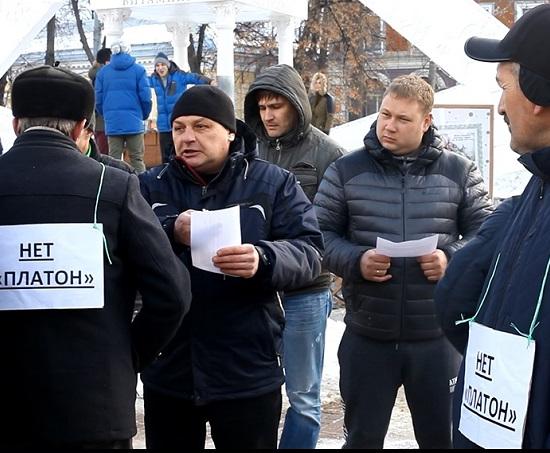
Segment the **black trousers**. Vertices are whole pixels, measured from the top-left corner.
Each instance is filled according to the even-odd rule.
[[[422,341],[398,342],[388,342],[374,341],[366,337],[355,334],[346,329],[341,341],[338,353],[340,368],[340,392],[345,405],[344,421],[346,436],[344,448],[382,449],[390,421],[398,390],[403,385],[408,406],[411,414],[416,441],[421,449],[429,448],[452,449],[451,434],[451,409],[452,393],[460,365],[461,357],[445,337]]]
[[[239,450],[246,449],[277,449],[277,437],[282,405],[281,389],[255,398],[220,401],[198,406],[191,401],[162,394],[144,386],[144,398],[146,447],[150,449],[191,450],[201,450],[205,449],[206,433],[206,422],[210,424],[211,436],[217,449]]]
[[[159,132],[159,143],[162,156],[162,162],[165,163],[169,162],[170,157],[173,151],[174,144],[173,143],[172,132]]]
[[[68,443],[69,444],[59,443],[49,443],[42,441],[38,442],[21,440],[21,442],[11,442],[5,443],[0,440],[0,450],[16,450],[21,449],[26,450],[45,451],[43,450],[62,451],[89,450],[109,450],[113,449],[118,450],[129,450],[133,448],[132,439],[125,439],[116,441],[98,442]]]

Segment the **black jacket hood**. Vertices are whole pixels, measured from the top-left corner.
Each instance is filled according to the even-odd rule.
[[[268,137],[263,126],[260,115],[256,97],[258,91],[263,90],[268,90],[281,95],[288,99],[298,113],[298,126],[283,136],[278,138],[280,141],[289,143],[294,142],[302,138],[311,128],[311,122],[312,114],[307,92],[300,75],[295,69],[285,64],[280,64],[270,67],[259,74],[255,81],[251,84],[244,103],[244,113],[245,121],[252,129],[256,134],[260,140],[275,140]]]

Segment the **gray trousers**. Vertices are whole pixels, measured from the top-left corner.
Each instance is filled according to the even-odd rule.
[[[109,151],[109,155],[116,159],[122,160],[125,144],[129,154],[130,164],[138,174],[144,172],[146,169],[144,163],[144,133],[139,134],[108,136]]]

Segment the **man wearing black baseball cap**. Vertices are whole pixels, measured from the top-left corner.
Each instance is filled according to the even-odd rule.
[[[204,449],[208,421],[216,448],[239,451],[251,449],[276,449],[282,402],[281,388],[284,378],[282,363],[282,332],[285,318],[277,292],[302,285],[319,275],[321,269],[322,239],[313,208],[293,174],[257,157],[255,135],[242,121],[236,120],[232,100],[221,90],[211,85],[197,85],[185,91],[174,105],[171,120],[176,157],[169,162],[139,175],[143,195],[152,206],[180,259],[190,266],[193,290],[190,322],[184,321],[177,334],[158,359],[143,372],[146,440],[147,448],[167,450],[192,451]],[[211,259],[216,273],[193,267],[192,252],[199,246],[191,231],[197,211],[222,209],[239,206],[242,244],[219,248]]]
[[[0,354],[5,362],[0,375],[0,450],[18,449],[53,450],[129,448],[136,432],[135,403],[137,373],[157,356],[159,351],[173,336],[190,304],[189,273],[172,252],[171,247],[151,209],[141,196],[137,177],[83,156],[75,143],[94,110],[94,90],[86,79],[68,70],[56,67],[40,66],[28,70],[15,77],[12,88],[13,123],[17,138],[9,152],[0,158]],[[137,289],[142,295],[142,310],[133,318]]]
[[[532,9],[519,19],[502,40],[471,37],[465,44],[465,54],[476,60],[499,63],[497,69],[497,83],[503,89],[498,109],[511,131],[511,148],[520,155],[519,160],[533,175],[508,218],[493,235],[502,238],[495,242],[492,262],[478,304],[473,299],[471,309],[462,312],[458,324],[469,330],[469,339],[464,355],[464,361],[455,392],[454,419],[454,447],[461,448],[480,446],[486,448],[548,448],[550,444],[550,311],[550,290],[547,280],[550,273],[550,12],[549,3]],[[452,260],[447,272],[456,272]]]

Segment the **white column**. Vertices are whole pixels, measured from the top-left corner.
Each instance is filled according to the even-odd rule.
[[[234,31],[236,24],[236,7],[234,1],[228,1],[215,8],[216,16],[216,21],[215,25],[216,29],[217,65],[217,79],[218,87],[224,91],[234,102]]]
[[[166,25],[168,31],[172,33],[172,43],[174,51],[174,57],[173,59],[178,66],[185,71],[189,71],[188,52],[188,48],[190,43],[189,36],[191,29],[190,25],[186,23],[170,23]]]
[[[104,26],[104,33],[106,37],[106,44],[108,48],[113,44],[121,40],[124,32],[123,24],[125,20],[129,18],[131,14],[131,10],[127,8],[122,8],[118,9],[114,9],[98,10],[97,13]]]
[[[278,53],[278,64],[287,64],[293,67],[293,57],[295,33],[295,21],[293,17],[289,16],[282,16],[272,21],[277,29]]]

